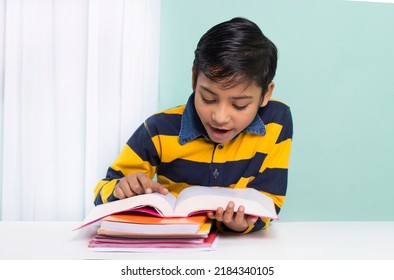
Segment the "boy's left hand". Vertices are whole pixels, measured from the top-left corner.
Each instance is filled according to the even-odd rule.
[[[243,206],[239,206],[238,210],[235,213],[234,208],[234,204],[231,200],[227,206],[225,210],[221,207],[217,208],[216,212],[207,212],[208,218],[215,219],[222,222],[230,229],[237,232],[242,232],[246,230],[249,226],[254,224],[257,221],[258,217],[253,216],[245,215]]]

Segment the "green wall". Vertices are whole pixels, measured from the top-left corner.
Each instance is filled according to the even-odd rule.
[[[160,87],[160,110],[184,103],[191,92],[191,68],[194,49],[201,35],[213,25],[236,16],[246,17],[256,22],[270,39],[274,41],[279,50],[279,62],[274,96],[291,106],[294,120],[294,139],[290,165],[288,193],[281,215],[282,221],[377,220],[394,220],[394,25],[394,4],[385,4],[339,1],[319,1],[203,0],[162,0],[162,17]]]

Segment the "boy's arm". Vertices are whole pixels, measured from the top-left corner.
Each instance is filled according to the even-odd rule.
[[[144,125],[141,125],[132,136],[122,150],[113,164],[109,167],[105,178],[98,182],[94,190],[94,201],[95,205],[105,203],[119,199],[115,192],[115,187],[126,175],[142,173],[151,180],[154,176],[159,160],[158,153],[147,130]]]
[[[278,215],[284,202],[287,189],[288,173],[288,168],[293,132],[293,124],[290,109],[288,109],[278,122],[282,127],[278,135],[274,138],[266,157],[262,163],[260,170],[257,176],[249,183],[247,187],[254,188],[269,196],[273,199]],[[256,222],[248,227],[243,231],[236,233],[244,234],[268,228],[271,220],[267,218],[258,218]],[[217,225],[220,231],[225,232],[235,232],[223,221],[217,221]]]
[[[270,148],[263,162],[259,173],[255,179],[251,181],[248,187],[254,188],[273,198],[278,215],[284,202],[287,189],[288,177],[288,169],[293,133],[293,123],[290,109],[288,108],[283,114],[278,123],[282,126],[280,132],[272,143]],[[259,218],[255,224],[245,232],[251,232],[268,228],[271,220],[267,218]]]

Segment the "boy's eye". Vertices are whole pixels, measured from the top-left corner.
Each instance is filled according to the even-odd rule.
[[[242,110],[246,109],[246,108],[248,105],[241,106],[233,104],[233,107],[238,110]]]
[[[204,103],[209,104],[211,104],[215,102],[216,101],[212,99],[208,99],[204,98],[201,94],[201,97]]]

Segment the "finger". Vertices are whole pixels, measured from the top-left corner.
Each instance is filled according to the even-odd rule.
[[[221,207],[217,208],[217,209],[215,213],[215,219],[218,221],[223,221],[223,217],[224,209]]]
[[[142,190],[142,193],[153,193],[152,186],[153,181],[144,173],[140,172],[136,174],[137,179]]]
[[[119,183],[115,186],[114,193],[115,197],[119,198],[117,199],[122,199],[126,198],[126,196],[123,191],[119,185]]]
[[[146,174],[139,172],[141,173],[137,173],[137,180],[139,181],[139,185],[142,187],[143,193],[148,193],[157,192],[162,194],[165,195],[169,193],[168,189],[163,186],[157,182],[150,179]]]
[[[124,177],[118,182],[117,186],[118,191],[120,189],[123,193],[125,197],[130,197],[136,195],[136,191],[135,193],[130,186],[129,177],[127,176],[125,177]]]
[[[246,218],[245,215],[245,208],[242,206],[241,205],[238,209],[234,218],[234,222],[238,224],[242,224],[246,222],[245,219]]]
[[[130,186],[130,189],[138,195],[148,193],[152,193],[151,183],[152,181],[146,174],[142,172],[139,172],[128,176],[128,182]]]
[[[157,182],[153,181],[151,181],[151,187],[153,192],[157,192],[161,194],[165,195],[169,193],[169,190],[162,185]]]
[[[227,223],[229,223],[233,221],[234,211],[234,202],[230,201],[227,206],[225,211],[223,215],[223,221]]]
[[[215,219],[215,214],[212,212],[207,212],[207,217],[210,219]]]
[[[249,226],[255,224],[257,222],[258,218],[257,216],[247,216],[247,219],[246,219],[248,223]]]

